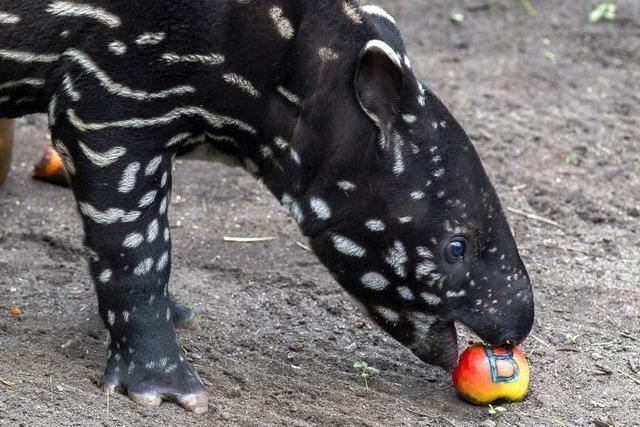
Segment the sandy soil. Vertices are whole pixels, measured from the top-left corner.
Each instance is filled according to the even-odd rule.
[[[424,364],[366,320],[314,257],[296,244],[300,237],[293,223],[263,187],[242,172],[211,164],[185,163],[177,167],[172,215],[174,243],[173,290],[201,315],[199,332],[181,334],[182,343],[212,394],[210,412],[196,417],[169,403],[152,410],[141,409],[121,395],[108,400],[97,385],[104,365],[105,335],[96,316],[96,301],[82,257],[80,226],[69,191],[30,180],[30,166],[47,144],[43,117],[32,117],[20,121],[13,171],[0,193],[0,379],[0,425],[121,425],[356,426],[593,425],[640,426],[640,9],[636,0],[618,0],[618,17],[614,22],[588,23],[591,1],[534,1],[538,14],[530,17],[518,1],[382,0],[402,28],[416,70],[446,102],[471,135],[502,198],[536,289],[537,319],[533,334],[523,345],[532,367],[531,393],[524,403],[505,405],[506,412],[498,416],[457,400],[447,373]],[[351,366],[360,359],[382,370],[366,388]],[[278,236],[277,241],[249,244],[225,243],[222,236]],[[465,14],[464,24],[452,24],[448,18],[453,10]],[[520,211],[547,218],[551,224],[521,216]],[[24,311],[18,319],[7,311],[14,304]],[[463,334],[462,346],[473,337]]]

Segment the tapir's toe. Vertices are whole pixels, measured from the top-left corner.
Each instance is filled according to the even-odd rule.
[[[186,395],[180,395],[176,397],[176,402],[186,409],[195,413],[204,413],[208,411],[208,395],[206,391],[201,391],[203,392]]]
[[[162,397],[157,394],[141,393],[129,392],[129,397],[136,403],[142,406],[147,407],[157,407],[161,405],[162,401]]]

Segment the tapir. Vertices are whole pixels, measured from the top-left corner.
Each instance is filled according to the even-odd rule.
[[[373,321],[425,362],[449,369],[457,363],[456,321],[465,325],[490,345],[518,344],[528,336],[534,320],[534,300],[530,280],[496,193],[467,134],[427,84],[416,77],[394,18],[381,8],[351,0],[105,0],[0,0],[0,118],[11,119],[34,113],[47,113],[53,147],[62,159],[84,228],[90,274],[95,284],[100,315],[110,335],[103,385],[109,393],[123,392],[142,405],[155,406],[169,399],[196,413],[207,411],[207,391],[178,344],[175,328],[193,322],[193,312],[176,301],[169,290],[171,259],[171,235],[168,217],[174,158],[179,157],[213,160],[242,168],[264,184],[290,213],[322,264]]]

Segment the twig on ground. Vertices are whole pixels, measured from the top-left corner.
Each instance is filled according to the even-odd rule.
[[[628,378],[636,383],[640,385],[640,378],[633,377],[633,376],[626,373],[620,369],[617,369],[617,372]]]
[[[613,374],[613,370],[610,369],[610,368],[600,364],[596,363],[595,366],[598,370],[599,371],[594,372],[595,374],[602,375],[609,375]]]
[[[573,347],[560,347],[555,349],[555,350],[561,352],[574,352],[578,353],[582,351],[581,350],[577,348]]]
[[[303,243],[299,241],[295,241],[296,245],[308,252],[312,252],[311,248]]]
[[[7,380],[0,378],[0,383],[4,384],[6,386],[10,387],[14,387],[16,384],[8,380]]]
[[[248,243],[263,242],[276,240],[279,238],[274,236],[260,237],[232,237],[226,236],[222,238],[226,242]]]
[[[507,210],[512,213],[525,217],[529,219],[541,222],[558,228],[564,231],[564,227],[558,223],[554,221],[534,214],[528,213],[512,207],[507,207]]]
[[[551,346],[551,345],[534,335],[532,334],[530,334],[530,337],[537,341],[546,347],[550,348]]]
[[[426,418],[430,418],[430,416],[426,414],[421,413],[413,410],[409,408],[405,408],[406,411],[412,414],[422,417]]]
[[[634,341],[638,341],[639,339],[636,337],[629,334],[625,332],[622,332],[620,335],[625,338],[626,338],[630,339]]]

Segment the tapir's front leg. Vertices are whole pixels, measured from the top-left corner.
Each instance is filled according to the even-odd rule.
[[[176,401],[189,410],[203,413],[207,408],[207,398],[204,386],[186,359],[177,341],[174,326],[176,311],[187,317],[186,307],[178,307],[168,293],[171,248],[167,209],[170,194],[172,154],[165,151],[160,135],[141,135],[140,130],[114,129],[87,131],[73,126],[62,116],[52,128],[54,147],[63,156],[84,225],[87,246],[94,252],[90,262],[90,271],[95,281],[100,313],[111,336],[104,380],[106,390],[126,392],[136,402],[150,406],[159,405],[163,399]]]

